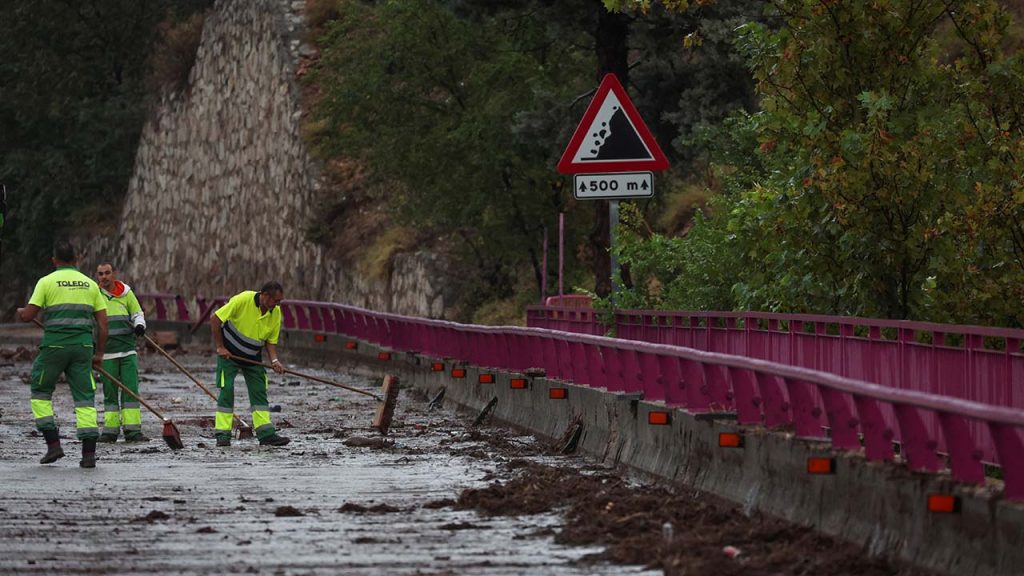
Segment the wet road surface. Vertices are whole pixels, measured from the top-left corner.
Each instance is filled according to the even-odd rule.
[[[235,441],[230,448],[215,448],[212,427],[214,402],[163,359],[149,353],[140,359],[142,395],[178,425],[186,448],[173,453],[160,438],[160,421],[144,410],[143,429],[153,440],[147,444],[99,444],[97,469],[79,469],[80,443],[74,439],[73,404],[66,384],[59,384],[54,399],[66,457],[52,465],[37,464],[46,446],[32,424],[28,403],[28,360],[0,366],[0,574],[210,574],[214,573],[297,574],[606,574],[644,573],[640,567],[578,561],[602,547],[558,545],[553,541],[562,520],[557,512],[518,516],[485,516],[449,505],[462,489],[483,487],[511,476],[506,458],[466,432],[473,416],[428,409],[425,402],[403,389],[391,434],[394,445],[376,448],[346,446],[345,439],[376,436],[368,428],[375,404],[374,399],[286,376],[271,375],[270,404],[283,407],[272,419],[292,442],[285,448],[259,447],[255,439]],[[188,353],[178,358],[206,384],[213,383],[213,359]],[[371,388],[369,379],[324,372],[314,372],[346,384]],[[236,407],[248,421],[248,402],[241,376],[236,382]],[[525,447],[536,441],[527,436],[511,438]]]

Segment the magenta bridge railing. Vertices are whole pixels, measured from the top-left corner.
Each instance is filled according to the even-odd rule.
[[[394,350],[451,359],[483,367],[518,372],[542,367],[547,377],[622,393],[641,394],[644,399],[694,413],[731,412],[739,424],[791,429],[801,438],[830,442],[836,450],[861,451],[869,461],[895,461],[898,457],[912,470],[949,474],[956,481],[982,486],[986,481],[985,462],[1001,469],[1007,498],[1024,500],[1024,410],[870,382],[863,379],[756,358],[706,351],[690,346],[613,338],[571,331],[534,328],[477,326],[377,312],[340,304],[303,301],[284,301],[281,305],[285,328],[327,334],[341,334]],[[157,319],[191,323],[189,315],[170,318],[167,303],[174,295],[139,295],[147,303],[163,300],[166,305],[156,308]],[[205,303],[206,313],[216,305]]]
[[[527,326],[578,333],[605,334],[611,330],[617,338],[687,347],[705,351],[741,356],[812,369],[901,390],[912,390],[1000,407],[1024,409],[1024,356],[1021,352],[1024,330],[834,316],[748,312],[696,312],[623,310],[603,314],[590,308],[528,306]],[[985,461],[995,462],[994,445],[986,427],[973,423],[970,430],[979,440]],[[899,442],[899,432],[893,413],[883,409],[883,419]],[[925,418],[925,426],[934,434],[941,424],[936,417]],[[946,451],[945,438],[939,437],[938,450]]]

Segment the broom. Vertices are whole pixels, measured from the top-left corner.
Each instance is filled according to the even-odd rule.
[[[192,374],[172,357],[147,334],[144,337],[153,347],[176,367],[181,371],[209,396],[216,401],[217,397]],[[248,439],[254,436],[253,431],[250,425],[237,415],[233,414],[234,419],[238,424],[238,439]]]
[[[162,438],[172,450],[177,450],[185,448],[178,429],[170,419],[164,417],[141,398],[122,383],[111,375],[100,366],[95,369],[117,386],[123,391],[131,396],[155,415],[162,420],[163,424]],[[33,321],[36,325],[45,330],[44,326],[38,319],[34,318]]]
[[[387,435],[392,421],[397,402],[399,390],[398,379],[389,375],[384,378],[380,395],[357,388],[345,385],[312,375],[284,368],[285,373],[344,389],[374,398],[379,404],[371,426],[376,429],[383,435]],[[232,360],[265,367],[273,370],[273,365],[263,363],[237,356],[231,355]]]
[[[133,397],[152,413],[162,420],[163,424],[162,438],[172,450],[177,450],[185,448],[178,429],[170,419],[166,418],[146,402],[139,396],[101,367],[95,369],[124,392]]]

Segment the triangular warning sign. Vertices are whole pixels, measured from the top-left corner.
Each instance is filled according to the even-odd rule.
[[[657,171],[668,169],[668,161],[614,73],[609,73],[603,79],[558,164],[557,170],[562,174],[644,171]]]

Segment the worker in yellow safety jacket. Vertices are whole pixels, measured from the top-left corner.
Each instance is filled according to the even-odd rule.
[[[117,272],[110,263],[102,263],[97,267],[96,276],[103,296],[107,299],[109,336],[103,360],[103,369],[135,394],[139,395],[139,386],[136,338],[145,335],[146,325],[144,313],[131,287],[118,279]],[[104,400],[104,423],[99,442],[114,443],[123,429],[126,442],[149,442],[148,438],[142,433],[140,402],[101,374]]]
[[[96,442],[98,437],[97,414],[94,401],[96,385],[91,368],[101,366],[107,337],[107,303],[95,281],[76,270],[77,256],[72,245],[66,241],[57,241],[54,246],[52,262],[56,270],[38,281],[27,305],[17,309],[18,319],[30,323],[41,311],[44,333],[39,352],[33,363],[30,386],[32,411],[37,429],[42,433],[47,444],[47,451],[39,463],[49,464],[64,456],[53,408],[52,398],[59,375],[64,373],[68,381],[75,407],[77,437],[82,443],[81,468],[94,468],[96,464]],[[94,342],[94,323],[97,329]]]
[[[283,298],[283,288],[279,282],[268,282],[258,291],[244,291],[236,295],[214,313],[211,319],[212,336],[217,354],[216,379],[220,391],[215,418],[216,446],[230,446],[234,403],[234,380],[239,371],[243,374],[249,395],[253,428],[261,445],[285,446],[291,439],[278,435],[271,421],[267,394],[269,381],[263,366],[232,359],[232,356],[262,363],[262,350],[267,350],[274,372],[283,373],[284,368],[278,357],[276,347],[280,333],[282,315],[278,305]]]

